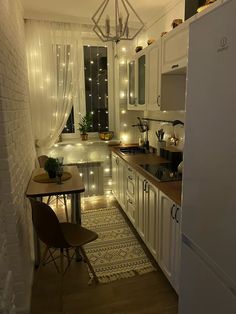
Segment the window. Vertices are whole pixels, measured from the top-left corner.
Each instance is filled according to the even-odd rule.
[[[92,119],[91,132],[107,131],[109,129],[108,118],[108,87],[107,64],[107,47],[84,46],[84,68],[85,88],[85,92],[86,112],[90,112],[92,115]]]
[[[88,45],[83,47],[84,61],[84,71],[85,93],[85,107],[82,111],[87,113],[91,113],[92,117],[92,122],[90,128],[90,132],[108,131],[109,127],[108,97],[108,88],[107,51],[107,47],[102,46],[92,46]],[[74,133],[76,128],[75,125],[75,120],[74,114],[79,111],[72,108],[71,114],[70,114],[62,133]]]

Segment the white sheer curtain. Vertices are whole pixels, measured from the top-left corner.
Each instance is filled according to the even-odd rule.
[[[44,148],[50,147],[56,142],[64,127],[71,111],[72,105],[78,106],[79,96],[79,91],[83,88],[79,85],[83,69],[82,62],[82,52],[81,31],[77,25],[63,23],[47,22],[27,20],[25,25],[26,29],[26,49],[28,65],[29,81],[29,87],[31,107],[31,112],[33,132],[35,139],[36,146],[42,154]]]

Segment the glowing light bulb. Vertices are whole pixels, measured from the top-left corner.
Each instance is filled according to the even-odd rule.
[[[122,109],[124,110],[121,110],[121,113],[124,114],[126,113],[126,110]]]
[[[124,98],[125,96],[125,92],[121,91],[120,94],[120,98]]]

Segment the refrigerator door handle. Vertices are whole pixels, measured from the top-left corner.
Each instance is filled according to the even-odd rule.
[[[176,218],[179,218],[177,216],[178,210],[179,212],[179,207],[177,207],[174,218],[178,224],[179,222],[180,221]]]
[[[172,219],[175,219],[175,217],[173,213],[174,210],[176,206],[177,205],[173,204],[171,210],[171,215]]]

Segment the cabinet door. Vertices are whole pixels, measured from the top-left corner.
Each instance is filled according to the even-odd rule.
[[[128,109],[133,109],[131,108],[137,106],[136,88],[136,83],[135,79],[136,75],[135,70],[136,72],[136,64],[135,60],[131,60],[128,65],[128,75],[129,81],[128,85],[129,89],[128,96]]]
[[[145,193],[144,189],[147,182],[143,177],[139,176],[138,175],[137,182],[138,188],[137,207],[138,211],[137,216],[137,220],[136,224],[137,230],[142,239],[144,240],[145,224]]]
[[[174,289],[178,292],[179,286],[179,279],[180,271],[179,273],[180,261],[180,247],[181,225],[181,208],[174,203],[164,193],[160,192],[159,197],[159,246],[160,250],[159,263],[160,266],[172,285]]]
[[[136,220],[135,222],[136,213],[135,208],[136,208],[135,205],[135,201],[127,195],[127,202],[126,209],[127,207],[127,212],[126,212],[132,224],[135,225]]]
[[[129,75],[128,73],[129,80],[128,105],[128,109],[131,110],[146,110],[146,91],[147,87],[146,78],[146,51],[144,48],[144,50],[136,54],[135,59],[129,62],[129,68],[128,66]]]
[[[113,154],[112,155],[112,189],[113,193],[116,198],[118,197],[118,186],[117,188],[118,180],[118,167],[117,156]]]
[[[125,171],[125,165],[121,158],[117,157],[118,159],[118,177],[117,175],[118,183],[118,200],[122,208],[124,209],[125,205]]]
[[[158,257],[158,225],[158,190],[151,185],[149,184],[148,183],[146,191],[145,222],[145,242],[150,251],[157,261]]]
[[[137,70],[138,76],[138,81],[137,79],[138,85],[138,106],[144,106],[146,102],[145,100],[146,92],[146,83],[145,85],[146,79],[146,55],[144,54],[140,56],[137,61],[138,71]]]
[[[152,44],[149,48],[149,49],[147,57],[147,91],[148,92],[147,99],[148,99],[147,104],[147,110],[160,110],[160,97],[161,75],[161,41],[156,42],[158,43]]]
[[[174,251],[173,240],[175,236],[174,231],[173,218],[173,213],[174,205],[172,201],[164,194],[160,191],[159,200],[159,241],[160,253],[159,260],[160,266],[167,277],[172,284],[173,280],[173,259]]]
[[[162,38],[162,73],[173,71],[187,67],[188,44],[189,38],[189,23],[185,22],[174,29],[167,34]]]

